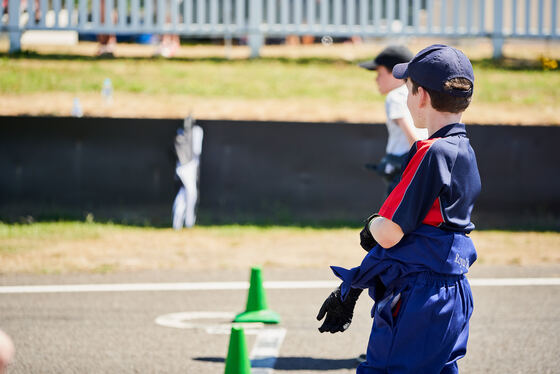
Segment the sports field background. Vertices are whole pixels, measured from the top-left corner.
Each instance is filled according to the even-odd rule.
[[[0,115],[41,115],[70,116],[74,98],[79,99],[86,116],[108,117],[183,118],[190,114],[203,119],[306,121],[340,121],[369,123],[384,122],[383,96],[378,93],[374,81],[375,74],[356,67],[357,63],[371,58],[390,42],[406,43],[414,52],[433,42],[447,42],[463,50],[473,61],[476,76],[475,93],[471,107],[464,116],[465,123],[494,124],[525,124],[554,125],[560,124],[557,108],[560,97],[560,71],[557,66],[560,58],[560,43],[556,41],[508,41],[504,47],[505,60],[491,61],[492,47],[487,39],[449,40],[405,39],[390,41],[382,40],[359,44],[336,44],[325,46],[319,43],[311,46],[263,46],[261,59],[248,60],[249,49],[245,46],[226,47],[218,45],[183,45],[174,59],[151,59],[155,47],[149,45],[117,44],[116,59],[103,60],[93,58],[97,44],[84,42],[72,47],[62,47],[23,45],[23,52],[16,56],[8,56],[6,41],[0,42]],[[100,92],[105,78],[110,78],[114,87],[114,104],[104,105]]]
[[[248,46],[235,46],[229,49],[219,45],[183,45],[174,59],[152,59],[154,46],[118,44],[115,59],[94,59],[96,44],[84,42],[72,47],[23,45],[23,53],[13,56],[7,54],[7,40],[0,41],[0,114],[70,116],[74,98],[79,98],[86,116],[180,118],[190,114],[202,119],[311,121],[384,122],[384,97],[377,92],[373,74],[357,67],[357,63],[371,58],[390,42],[406,43],[415,53],[426,45],[442,40],[404,39],[368,43],[301,46],[264,46],[261,59],[250,60]],[[129,227],[97,223],[85,222],[19,224],[0,224],[0,260],[3,273],[46,273],[89,272],[102,273],[120,271],[176,269],[245,268],[255,262],[265,266],[296,267],[323,267],[333,263],[352,266],[363,257],[357,242],[358,227],[337,229],[235,226],[207,226],[177,232],[167,229]],[[558,104],[560,100],[560,73],[557,62],[560,58],[560,42],[508,41],[504,47],[505,60],[491,61],[492,46],[488,39],[442,41],[459,47],[473,60],[476,76],[474,101],[464,117],[466,123],[559,125]],[[547,265],[560,263],[560,233],[474,231],[473,236],[479,252],[479,263],[511,265]],[[105,106],[100,93],[102,82],[109,77],[114,85],[114,103]]]

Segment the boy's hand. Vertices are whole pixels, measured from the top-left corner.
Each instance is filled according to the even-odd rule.
[[[369,228],[371,221],[379,216],[378,214],[374,214],[372,215],[366,219],[365,227],[364,228],[360,233],[360,244],[362,248],[368,252],[375,246],[378,244],[371,233],[370,229]]]
[[[327,331],[332,333],[343,332],[350,326],[352,320],[354,307],[358,298],[363,290],[351,288],[345,300],[341,301],[341,294],[340,287],[339,287],[329,295],[321,307],[316,319],[321,320],[327,315],[323,323],[319,328],[320,333],[327,332]]]

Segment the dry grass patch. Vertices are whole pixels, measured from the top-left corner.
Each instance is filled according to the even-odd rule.
[[[518,232],[496,231],[474,231],[471,236],[477,248],[480,263],[502,265],[535,265],[556,264],[560,264],[560,233],[556,232]]]
[[[319,99],[305,98],[283,99],[258,99],[204,98],[186,95],[169,95],[163,94],[155,96],[139,93],[119,93],[112,106],[104,106],[99,95],[95,93],[78,94],[85,116],[96,117],[139,118],[183,118],[191,114],[196,118],[211,120],[239,120],[317,122],[383,123],[385,119],[384,102],[361,102],[343,101],[331,102]],[[525,106],[509,103],[486,103],[476,99],[464,115],[464,121],[468,123],[485,124],[560,125],[560,119],[554,106],[548,105],[540,105],[535,107]],[[0,115],[16,116],[21,115],[46,116],[71,116],[73,98],[78,95],[66,92],[52,92],[29,94],[0,94]]]
[[[173,269],[182,270],[243,269],[250,265],[260,265],[273,267],[320,268],[335,264],[351,267],[359,264],[365,252],[358,245],[358,228],[322,229],[311,228],[231,226],[201,227],[179,231],[168,229],[140,228],[111,225],[76,223],[46,223],[22,226],[18,225],[0,225],[0,259],[3,273],[41,273],[100,272]],[[480,263],[504,265],[560,264],[560,233],[480,231],[472,235],[478,250]]]
[[[183,118],[191,114],[196,118],[210,120],[224,120],[290,121],[313,122],[328,122],[339,121],[363,123],[385,122],[384,106],[382,102],[356,102],[346,101],[330,102],[319,99],[305,98],[281,99],[261,99],[207,98],[185,95],[173,95],[163,94],[155,96],[141,93],[118,93],[112,106],[104,106],[98,93],[75,94],[64,92],[50,92],[52,93],[18,94],[0,94],[0,115],[70,116],[74,97],[79,96],[83,111],[85,116],[96,117],[139,118]],[[537,122],[539,113],[535,113]],[[496,119],[495,112],[491,119]],[[559,121],[558,116],[553,117]]]
[[[20,234],[0,236],[0,259],[4,273],[19,272],[44,273],[84,271],[120,271],[162,269],[198,270],[228,268],[246,268],[249,263],[269,266],[308,267],[327,264],[332,255],[350,265],[359,260],[362,253],[348,244],[354,241],[355,229],[326,230],[282,228],[235,227],[200,227],[179,231],[168,229],[134,228],[109,225],[103,228],[99,236],[91,232],[83,237],[68,235],[63,232],[74,228],[65,228],[61,224],[59,231],[37,236],[26,235],[24,230]],[[101,225],[92,224],[92,231]]]

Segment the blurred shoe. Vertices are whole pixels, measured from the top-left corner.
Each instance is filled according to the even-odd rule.
[[[101,58],[114,58],[114,54],[113,47],[112,45],[100,45],[98,50],[96,54],[96,57]]]
[[[178,46],[174,44],[170,45],[159,45],[155,53],[154,52],[154,57],[160,57],[169,58],[173,57],[176,53],[178,48]]]
[[[378,169],[378,165],[377,164],[367,163],[368,164],[364,164],[364,167],[369,170],[376,171],[377,173]]]
[[[362,363],[366,361],[366,354],[364,353],[365,354],[360,354],[356,359],[356,360],[358,363]]]

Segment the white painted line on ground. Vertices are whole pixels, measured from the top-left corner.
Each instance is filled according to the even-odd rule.
[[[117,292],[140,291],[186,291],[209,290],[241,290],[248,289],[250,283],[244,282],[195,282],[191,283],[142,283],[120,284],[89,284],[67,285],[48,285],[26,286],[8,286],[0,287],[0,293],[52,293],[75,292]]]
[[[282,328],[265,328],[258,332],[253,348],[250,355],[251,365],[251,374],[269,374],[273,373],[275,364],[280,352],[280,348],[286,334],[286,329]]]
[[[249,282],[194,282],[190,283],[142,283],[120,284],[89,284],[67,285],[44,285],[22,286],[6,286],[0,287],[0,294],[15,293],[53,293],[76,292],[114,292],[137,291],[191,291],[214,290],[245,290],[249,288]],[[268,289],[305,289],[328,288],[335,288],[339,282],[333,281],[294,281],[292,282],[264,282],[263,286]]]
[[[17,286],[4,286],[0,287],[0,294],[41,293],[95,292],[118,292],[141,291],[192,291],[215,290],[245,290],[249,288],[249,282],[193,282],[191,283],[141,283],[119,284],[88,284],[66,285],[39,285]],[[473,279],[469,278],[469,281],[472,286],[560,286],[560,278],[477,278]],[[275,281],[271,282],[264,282],[265,289],[328,289],[337,287],[340,282],[336,281]]]
[[[475,278],[473,279],[469,278],[469,283],[473,286],[560,286],[560,278],[478,278],[480,279]]]

